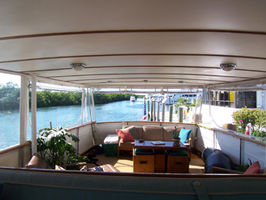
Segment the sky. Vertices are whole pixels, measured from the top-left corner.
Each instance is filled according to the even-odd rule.
[[[12,75],[4,73],[0,73],[0,85],[3,84],[7,84],[5,83],[11,82],[18,85],[20,88],[21,80],[21,79],[19,75]],[[80,88],[70,87],[66,87],[55,85],[43,83],[37,85],[43,89],[58,90],[75,91],[80,91]]]
[[[7,82],[11,82],[17,84],[19,87],[20,85],[20,76],[16,75],[12,75],[4,73],[0,73],[0,84],[6,84]]]

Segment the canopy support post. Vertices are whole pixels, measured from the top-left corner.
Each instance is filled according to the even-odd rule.
[[[20,144],[24,144],[26,142],[27,134],[27,112],[28,94],[28,79],[26,76],[22,75],[21,77],[21,81],[20,98]]]
[[[162,122],[166,121],[165,120],[165,103],[162,103]]]
[[[37,123],[36,115],[37,103],[36,86],[36,81],[35,77],[32,77],[31,94],[31,115],[32,129],[31,127],[32,138],[31,136],[32,142],[31,144],[32,148],[32,155],[36,153],[37,153],[37,139],[36,141],[37,128],[36,121]]]
[[[85,98],[85,89],[82,89],[81,105],[81,124],[85,123],[84,122],[84,110],[85,104],[84,106]]]
[[[91,92],[92,98],[92,102],[93,116],[93,121],[96,121],[96,115],[95,108],[94,95],[94,90],[92,87]]]
[[[88,100],[89,108],[90,118],[91,124],[92,138],[93,145],[95,145],[95,132],[92,122],[92,117],[91,108],[92,110],[91,105],[91,100],[92,94],[91,96],[92,91],[90,87],[90,91],[87,87]]]
[[[160,121],[159,114],[160,116],[160,102],[158,102],[157,109],[157,121]]]
[[[21,75],[21,80],[20,99],[20,131],[19,142],[21,145],[25,143],[27,139],[27,123],[28,119],[27,115],[28,101],[28,79],[25,75]],[[18,166],[21,167],[25,166],[24,165],[24,150],[22,147],[19,152]]]

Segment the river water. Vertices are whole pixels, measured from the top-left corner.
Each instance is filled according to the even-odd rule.
[[[95,107],[96,118],[97,122],[108,121],[135,121],[141,120],[144,111],[143,108],[143,99],[138,99],[134,102],[130,102],[129,100],[110,103],[107,104],[97,105]],[[50,120],[53,127],[59,126],[66,127],[73,125],[79,125],[80,123],[81,106],[56,106],[58,107],[37,108],[37,130],[43,128],[50,127]],[[4,112],[0,112],[0,150],[14,145],[19,143],[19,111],[6,111]],[[28,126],[28,134],[27,138],[30,139],[31,137],[30,129]]]

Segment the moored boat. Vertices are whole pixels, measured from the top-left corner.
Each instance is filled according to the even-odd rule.
[[[135,102],[136,100],[135,96],[130,96],[130,100],[131,102]]]

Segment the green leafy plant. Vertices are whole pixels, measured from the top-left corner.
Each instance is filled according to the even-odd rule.
[[[74,147],[71,143],[68,142],[68,140],[72,140],[74,142],[78,142],[79,140],[78,138],[61,127],[57,127],[55,128],[47,128],[41,129],[38,131],[37,146],[37,150],[38,152],[41,156],[53,169],[55,165],[63,166],[61,167],[66,167],[68,164],[75,163],[79,161],[83,161],[86,159],[85,158],[78,155],[77,154]]]
[[[179,107],[182,106],[186,106],[188,103],[188,99],[186,98],[181,97],[181,99],[180,97],[177,101],[177,104],[175,104]]]
[[[261,109],[249,109],[246,107],[243,108],[233,113],[233,116],[232,114],[235,123],[238,127],[238,131],[244,133],[245,133],[246,126],[249,124],[251,124],[252,131],[251,132],[253,136],[264,137],[266,136],[265,130],[266,126],[266,111]]]
[[[176,105],[175,103],[175,107],[178,107],[183,106],[187,107],[187,111],[188,113],[191,107],[195,107],[196,105],[196,101],[194,98],[194,102],[191,104],[188,103],[188,98],[186,98],[182,97],[178,99]],[[176,110],[176,114],[178,112],[177,108]]]
[[[259,134],[265,135],[260,137],[266,137],[266,135],[265,131],[263,133],[263,129],[265,130],[266,126],[266,110],[258,109],[256,109],[253,113],[253,114],[255,118],[255,125],[256,127],[258,132],[260,132]]]

